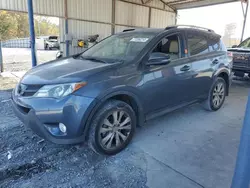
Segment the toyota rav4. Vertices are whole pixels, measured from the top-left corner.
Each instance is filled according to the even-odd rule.
[[[14,109],[18,117],[36,133],[46,139],[59,144],[72,144],[86,141],[95,152],[107,154],[116,154],[127,146],[133,137],[137,126],[141,126],[150,119],[163,114],[194,103],[202,103],[207,110],[214,111],[220,109],[229,91],[232,61],[227,55],[227,51],[218,34],[209,29],[187,26],[172,26],[164,29],[129,29],[109,37],[82,53],[70,57],[57,60],[37,66],[26,73],[13,91],[12,98]]]

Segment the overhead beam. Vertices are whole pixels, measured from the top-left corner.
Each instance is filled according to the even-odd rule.
[[[162,0],[160,0],[164,5],[169,7],[170,8],[175,12],[176,12],[176,8],[168,4]]]
[[[168,12],[175,13],[175,11],[166,10],[162,8],[154,7],[144,4],[133,2],[131,2],[127,0],[116,0],[118,1],[127,3],[131,4],[138,5],[150,8],[150,7],[158,10],[162,10]]]
[[[192,1],[182,0],[177,1],[175,0],[176,1],[172,1],[166,4],[169,5],[170,5],[176,8],[177,9],[183,9],[196,8],[208,6],[223,4],[235,2],[238,2],[238,0],[196,0]]]
[[[144,0],[141,0],[142,4],[146,4],[152,2],[154,0],[146,0],[144,3]]]

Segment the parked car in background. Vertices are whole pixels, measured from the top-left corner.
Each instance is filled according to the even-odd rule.
[[[228,49],[228,52],[231,52],[233,57],[233,71],[236,76],[244,77],[245,73],[249,74],[250,72],[250,38],[249,38],[245,40],[240,44],[238,46],[236,45],[231,48]]]
[[[50,36],[46,37],[44,41],[45,49],[46,50],[58,49],[60,48],[58,36]]]
[[[227,51],[218,34],[208,29],[186,26],[173,26],[162,29],[129,29],[109,37],[80,54],[46,63],[38,66],[28,71],[17,85],[12,94],[12,98],[14,110],[18,117],[35,132],[42,137],[58,144],[69,144],[87,141],[90,147],[98,153],[115,154],[119,152],[129,144],[135,132],[137,126],[142,126],[148,120],[185,106],[195,103],[202,103],[205,108],[210,111],[216,111],[221,108],[229,91],[231,72],[231,62],[227,55]]]

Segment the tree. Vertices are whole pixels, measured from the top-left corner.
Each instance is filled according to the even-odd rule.
[[[6,11],[0,11],[0,40],[5,40],[9,39],[13,37],[16,37],[17,33],[17,24],[15,18]]]
[[[29,30],[28,15],[24,13],[17,13],[4,11],[0,11],[0,40],[6,40],[16,38],[22,38],[29,37]],[[59,35],[59,30],[58,25],[51,23],[49,18],[47,17],[35,16],[35,21],[34,19],[35,27],[35,31],[38,36],[41,35]]]
[[[235,33],[235,31],[237,27],[236,23],[230,23],[229,25],[228,23],[225,27],[225,30],[223,38],[224,43],[228,46],[232,46],[233,44],[232,37]]]

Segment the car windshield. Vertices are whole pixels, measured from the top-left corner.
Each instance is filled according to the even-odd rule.
[[[248,39],[247,39],[241,43],[238,47],[243,48],[250,48],[250,38]]]
[[[82,56],[84,58],[92,58],[111,60],[131,60],[135,58],[155,35],[155,33],[131,33],[127,32],[129,33],[123,33],[115,35],[113,35],[97,44],[83,53]]]

